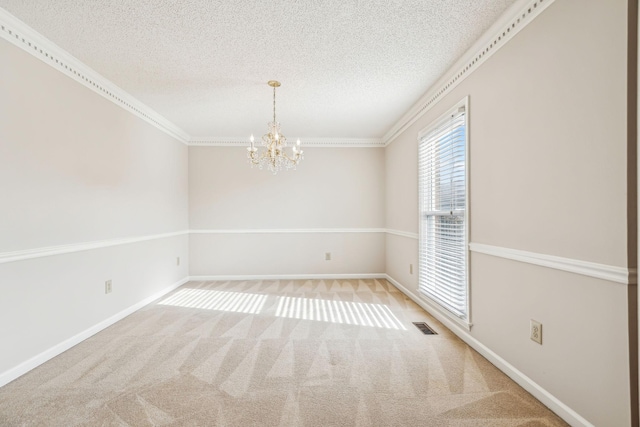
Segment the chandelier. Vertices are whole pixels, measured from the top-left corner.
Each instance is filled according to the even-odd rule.
[[[262,136],[262,144],[263,148],[260,153],[258,149],[254,144],[254,138],[253,133],[250,138],[250,145],[247,149],[247,154],[248,160],[252,167],[256,165],[261,169],[266,168],[275,175],[278,171],[291,169],[295,169],[298,164],[303,158],[303,152],[300,148],[300,138],[292,147],[290,156],[285,150],[287,144],[286,137],[280,133],[280,125],[276,120],[276,115],[275,111],[276,103],[276,88],[282,85],[277,81],[271,80],[267,84],[273,88],[273,121],[268,123],[268,133]]]

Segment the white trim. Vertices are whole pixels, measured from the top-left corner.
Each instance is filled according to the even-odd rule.
[[[396,287],[437,319],[467,344],[474,349],[522,387],[572,426],[594,427],[593,425],[564,403],[489,348],[476,339],[467,331],[449,317],[443,315],[439,310],[431,310],[429,306],[424,306],[424,302],[421,298],[417,298],[413,293],[390,276],[386,274],[386,279]]]
[[[251,280],[316,280],[339,279],[386,279],[387,275],[383,273],[368,273],[364,274],[296,274],[274,275],[212,275],[190,276],[189,281],[228,281]]]
[[[464,242],[466,249],[464,252],[465,263],[464,274],[464,283],[466,295],[465,302],[465,310],[466,320],[459,319],[451,314],[447,311],[443,311],[447,316],[451,315],[453,319],[463,324],[469,330],[471,325],[470,284],[470,273],[469,275],[470,254],[468,249],[470,224],[469,217],[469,171],[470,167],[469,146],[469,136],[470,132],[469,127],[469,96],[465,96],[451,107],[443,114],[424,128],[418,134],[418,141],[416,155],[416,159],[420,158],[419,154],[422,147],[422,140],[437,129],[441,129],[443,125],[450,122],[453,117],[458,117],[464,114],[464,126],[465,130],[464,135],[465,164],[464,169],[465,195],[464,224]],[[423,217],[425,214],[423,206],[423,198],[421,180],[423,179],[420,161],[418,159],[418,180],[417,184],[419,205],[418,207],[419,227],[419,235],[424,235],[424,224]],[[422,255],[424,242],[418,245],[418,277],[421,277]],[[431,298],[424,300],[436,309],[441,310],[440,304],[433,304]]]
[[[623,284],[637,284],[636,270],[623,267],[613,266],[568,258],[501,247],[477,243],[470,243],[469,246],[472,252],[480,253],[555,269],[570,272]]]
[[[460,319],[427,298],[418,296],[387,274],[385,274],[385,278],[404,293],[425,310],[437,318],[444,317],[448,319],[451,322],[455,323],[458,327],[468,331],[471,331],[472,324],[464,319]]]
[[[453,116],[461,114],[460,108],[464,109],[464,114],[468,116],[469,110],[469,97],[468,95],[452,105],[449,109],[434,120],[432,120],[429,124],[419,131],[416,138],[418,142],[435,129],[444,125],[450,121]],[[465,118],[465,126],[468,127],[468,118]],[[466,132],[467,138],[468,140],[468,132]]]
[[[404,115],[391,128],[383,137],[384,145],[387,146],[423,115],[436,105],[443,96],[449,93],[484,62],[489,58],[531,22],[555,0],[520,0],[513,4],[469,50],[434,84],[430,87],[426,94]]]
[[[312,228],[308,229],[198,229],[190,230],[189,233],[194,234],[279,234],[312,233],[383,233],[387,231],[383,228]]]
[[[0,37],[17,46],[88,88],[149,123],[181,142],[193,146],[246,146],[247,142],[245,137],[191,137],[186,132],[48,39],[8,12],[0,6]],[[420,117],[432,108],[441,97],[448,93],[527,25],[555,0],[518,0],[500,18],[431,88],[382,138],[303,138],[303,145],[311,147],[386,147]]]
[[[300,233],[384,233],[387,231],[383,228],[331,228],[323,229],[315,228],[313,229],[217,229],[187,230],[151,235],[112,239],[97,241],[84,242],[55,246],[35,248],[23,250],[0,253],[0,264],[43,257],[77,252],[120,245],[191,234],[277,234]]]
[[[8,12],[0,6],[0,38],[4,39],[27,52],[86,87],[124,109],[149,123],[175,139],[186,144],[189,137],[183,130],[91,68]]]
[[[394,229],[376,228],[312,228],[310,229],[213,229],[187,230],[151,235],[86,242],[0,253],[0,264],[102,248],[191,234],[304,234],[325,233],[329,234],[350,233],[384,233],[418,240],[418,234]],[[637,284],[637,270],[594,263],[572,259],[505,248],[475,243],[469,243],[471,251],[543,266],[585,275],[624,284]]]
[[[5,385],[67,350],[108,327],[161,297],[188,282],[189,278],[187,277],[175,283],[135,304],[123,310],[85,330],[73,336],[18,365],[0,374],[0,387]]]
[[[414,239],[418,240],[418,234],[416,233],[393,229],[377,228],[311,228],[309,229],[197,229],[189,230],[189,234],[271,234],[306,233],[385,233]]]
[[[113,246],[140,242],[189,234],[187,230],[174,232],[151,235],[95,241],[87,242],[75,243],[57,246],[43,247],[24,250],[0,253],[0,264],[30,259],[70,253]]]
[[[346,147],[367,148],[383,148],[385,145],[381,138],[308,138],[300,137],[302,147],[333,147],[342,148]],[[189,140],[188,145],[193,146],[211,146],[218,147],[222,146],[239,147],[247,147],[249,144],[249,137],[194,137]]]
[[[418,233],[408,232],[399,230],[391,229],[386,229],[386,233],[388,234],[400,236],[418,240],[420,238],[419,237]]]

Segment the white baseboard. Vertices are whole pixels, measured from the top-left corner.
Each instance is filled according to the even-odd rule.
[[[309,280],[316,279],[320,280],[333,279],[386,279],[387,276],[383,273],[369,273],[365,274],[300,274],[278,275],[212,275],[192,276],[188,277],[190,281],[219,281],[254,280]]]
[[[446,316],[430,307],[420,298],[407,288],[387,274],[379,273],[369,274],[303,274],[281,275],[233,275],[193,276],[187,277],[91,327],[37,355],[0,375],[0,387],[1,387],[113,324],[175,289],[190,281],[253,280],[295,280],[318,279],[386,279],[401,291],[442,323],[461,339],[473,348],[507,375],[572,426],[595,427],[569,407],[501,357],[472,336],[460,326]]]
[[[0,374],[0,387],[5,385],[67,350],[124,318],[148,304],[186,283],[190,279],[187,277],[179,281],[133,305],[64,341],[35,356],[19,365]]]
[[[381,228],[309,228],[307,229],[195,229],[189,230],[189,234],[331,234],[354,233],[385,233],[387,229]]]
[[[387,274],[385,278],[411,299],[443,324],[467,344],[474,349],[527,391],[572,426],[591,427],[595,427],[572,409],[512,365],[472,336],[472,335],[446,316],[433,309],[420,298],[407,288]]]

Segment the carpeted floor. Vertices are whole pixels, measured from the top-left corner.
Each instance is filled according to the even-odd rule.
[[[565,426],[564,422],[384,280],[191,282],[0,389],[0,425],[5,426],[327,426],[527,426]],[[425,336],[411,324],[415,321],[426,321],[439,335]]]

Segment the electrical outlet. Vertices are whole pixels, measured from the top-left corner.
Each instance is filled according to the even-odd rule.
[[[325,259],[326,261],[330,261],[331,259],[331,252],[326,252],[325,255]]]
[[[531,318],[530,325],[530,339],[536,342],[541,345],[542,345],[542,324],[532,319]]]
[[[413,274],[413,264],[409,264],[409,273],[412,274]]]
[[[180,257],[177,257],[176,265],[179,266],[180,266]]]
[[[107,280],[105,283],[105,294],[108,294],[112,292],[112,282],[111,280]]]

